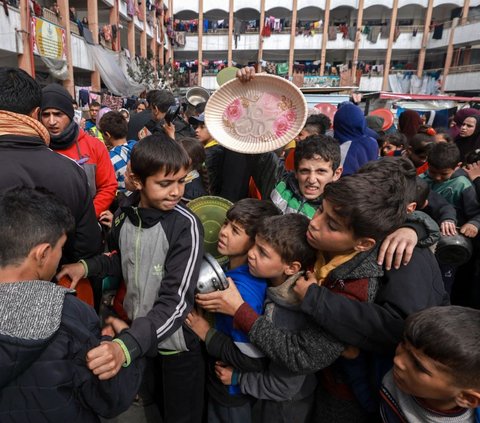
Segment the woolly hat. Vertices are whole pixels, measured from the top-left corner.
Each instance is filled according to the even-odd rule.
[[[378,133],[379,132],[383,130],[384,118],[379,116],[371,115],[367,115],[369,116],[366,116],[367,127]]]
[[[62,86],[56,83],[52,83],[47,86],[42,90],[42,94],[41,109],[43,110],[51,108],[59,110],[64,113],[72,120],[74,115],[73,100],[71,96],[67,90]]]

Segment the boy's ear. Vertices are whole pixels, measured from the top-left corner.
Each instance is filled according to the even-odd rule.
[[[284,272],[285,274],[289,276],[293,275],[297,273],[301,270],[301,263],[297,261],[295,261],[288,264]]]
[[[354,248],[355,251],[359,252],[363,252],[371,250],[376,244],[376,241],[372,238],[365,237],[361,237],[356,240],[356,244]]]
[[[131,179],[136,189],[137,190],[141,190],[143,187],[143,185],[139,177],[132,172],[131,175]]]
[[[42,243],[37,245],[33,247],[29,254],[29,255],[39,266],[43,266],[52,250],[52,246],[50,244],[46,243]]]
[[[332,181],[337,181],[341,176],[343,172],[343,168],[344,167],[340,166],[335,170]]]
[[[458,406],[465,408],[472,409],[476,408],[480,406],[480,391],[473,389],[469,389],[467,390],[463,390],[459,393],[455,399]]]
[[[413,213],[416,209],[417,208],[417,204],[416,202],[412,202],[407,205],[407,214],[409,214]]]
[[[38,120],[40,116],[40,107],[36,107],[30,112],[29,116],[36,120]]]

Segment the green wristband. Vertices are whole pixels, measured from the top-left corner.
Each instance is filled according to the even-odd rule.
[[[128,367],[131,363],[131,358],[128,349],[122,340],[118,338],[114,338],[112,342],[114,342],[118,344],[121,348],[123,352],[125,357],[125,361],[122,366],[124,367]]]

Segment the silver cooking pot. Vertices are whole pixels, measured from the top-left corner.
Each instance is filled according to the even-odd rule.
[[[435,254],[439,262],[450,265],[459,266],[468,262],[472,255],[473,251],[473,244],[471,239],[459,233],[452,236],[444,236],[442,235],[436,246]]]
[[[213,256],[207,253],[205,253],[200,269],[199,278],[197,283],[196,292],[201,294],[213,292],[219,290],[225,290],[229,285],[228,281],[221,267]]]
[[[193,87],[188,90],[186,94],[186,98],[187,102],[193,106],[197,106],[198,104],[207,102],[210,96],[209,92],[205,89],[201,87]]]

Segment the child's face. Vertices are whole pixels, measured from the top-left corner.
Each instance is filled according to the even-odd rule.
[[[396,350],[396,354],[394,358],[393,375],[394,380],[399,389],[407,394],[426,399],[438,401],[453,402],[460,390],[454,386],[453,379],[448,370],[444,365],[426,356],[422,351],[415,348],[409,343],[405,341],[400,343]]]
[[[196,127],[195,132],[195,134],[198,140],[204,144],[211,140],[213,138],[212,137],[205,124],[200,124]]]
[[[288,265],[282,261],[281,256],[263,239],[257,235],[255,239],[255,243],[252,248],[248,252],[248,260],[249,272],[254,276],[261,278],[269,279],[272,281],[277,279],[285,275]]]
[[[408,156],[409,158],[413,163],[416,168],[420,167],[420,166],[424,165],[427,160],[427,155],[428,151],[426,142],[419,147],[420,148],[415,149],[415,150],[410,147],[408,149]]]
[[[443,182],[449,179],[453,174],[457,168],[453,168],[439,169],[430,165],[429,166],[428,173],[430,177],[434,182],[439,183]]]
[[[317,211],[310,222],[307,232],[307,242],[318,251],[330,253],[341,253],[353,251],[359,242],[354,236],[353,231],[347,225],[344,219],[335,212],[329,201],[324,199],[322,204]]]
[[[184,168],[179,171],[180,172],[165,174],[164,169],[146,178],[145,183],[143,183],[135,176],[135,185],[136,189],[140,190],[141,200],[141,207],[148,208],[153,208],[165,211],[172,210],[179,202],[184,194],[185,184],[185,180],[188,173],[188,169]]]
[[[385,156],[392,155],[395,151],[403,149],[400,147],[398,147],[388,142],[385,142],[382,147],[381,152],[382,156]]]
[[[295,175],[298,182],[300,191],[307,200],[315,200],[323,193],[325,185],[331,182],[338,180],[341,175],[342,170],[340,167],[333,172],[331,161],[326,161],[318,155],[314,155],[313,159],[302,159],[299,163],[298,168],[295,172]]]
[[[217,247],[218,252],[223,255],[231,257],[244,256],[248,251],[252,244],[252,242],[249,236],[238,222],[226,220],[220,230]]]
[[[59,262],[62,256],[62,250],[65,243],[67,239],[66,235],[62,235],[62,236],[53,247],[49,251],[48,255],[45,260],[44,265],[39,271],[39,279],[43,280],[48,281],[52,280],[55,275],[57,271]]]

